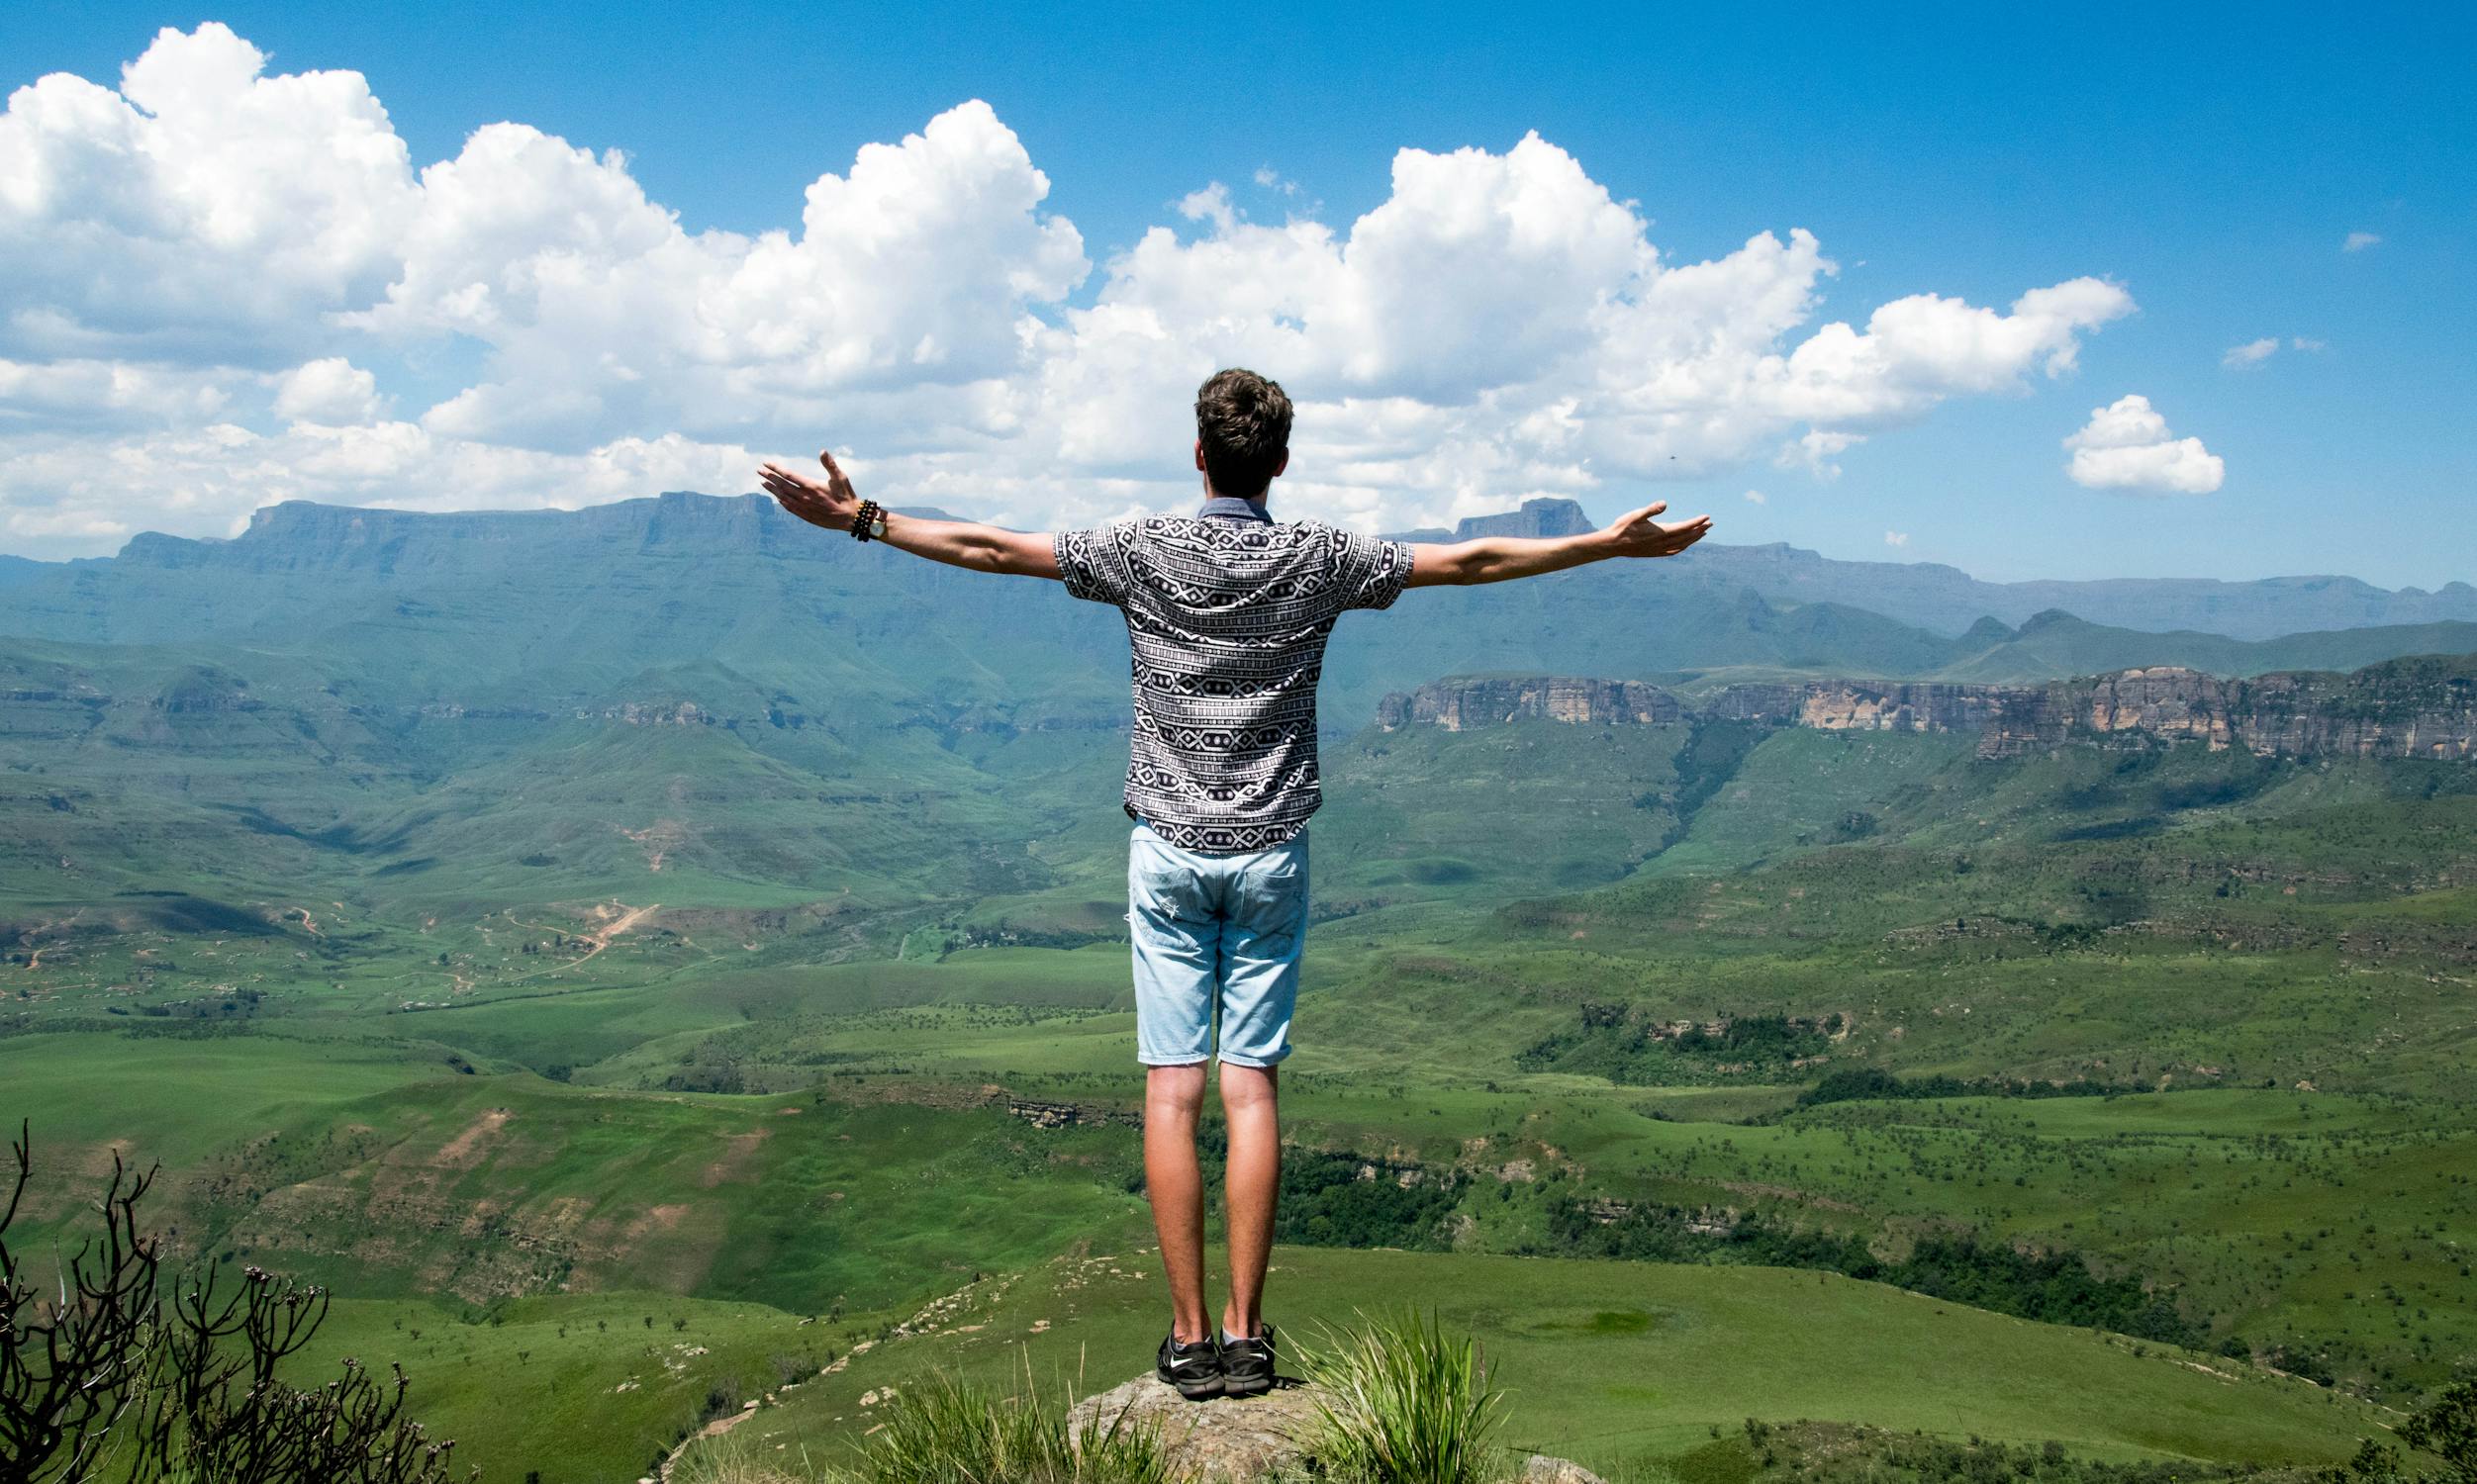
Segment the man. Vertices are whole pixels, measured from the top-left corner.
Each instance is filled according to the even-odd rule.
[[[1708,531],[1709,517],[1663,526],[1658,502],[1590,534],[1552,538],[1489,537],[1444,545],[1377,539],[1312,520],[1275,522],[1266,508],[1270,482],[1286,470],[1293,408],[1279,384],[1236,368],[1210,377],[1198,392],[1195,460],[1206,498],[1193,516],[1151,516],[1050,535],[901,515],[860,498],[827,452],[822,482],[770,462],[759,471],[766,490],[799,518],[954,566],[1064,581],[1069,595],[1120,607],[1132,642],[1134,722],[1123,808],[1133,820],[1128,882],[1139,1060],[1147,1066],[1145,1173],[1174,1312],[1156,1371],[1189,1398],[1261,1393],[1274,1382],[1274,1334],[1259,1312],[1279,1179],[1277,1066],[1286,1057],[1307,918],[1308,819],[1320,803],[1314,697],[1327,636],[1343,610],[1390,606],[1404,587],[1496,582],[1549,573],[1607,558],[1672,556]],[[1227,1127],[1226,1202],[1230,1288],[1215,1337],[1204,1308],[1201,1178],[1193,1140],[1208,1061],[1216,1059]]]

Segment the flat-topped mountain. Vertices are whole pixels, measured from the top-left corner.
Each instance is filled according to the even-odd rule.
[[[1554,537],[1583,533],[1597,527],[1576,501],[1559,498],[1536,498],[1524,501],[1517,510],[1461,519],[1452,531],[1430,527],[1391,534],[1398,539],[1437,541],[1471,539],[1489,536]]]
[[[2179,667],[2150,667],[2031,686],[1821,680],[1739,684],[1691,700],[1646,683],[1558,677],[1476,677],[1451,679],[1383,697],[1377,723],[1386,731],[1425,725],[1456,731],[1537,719],[1572,724],[1655,725],[1706,718],[1829,730],[1980,733],[1979,755],[2001,757],[2073,743],[2199,739],[2215,749],[2242,747],[2264,756],[2464,758],[2477,752],[2477,655],[2405,657],[2346,673],[2293,672],[2230,679]]]

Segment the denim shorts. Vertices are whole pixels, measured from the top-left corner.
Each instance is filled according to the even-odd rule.
[[[1139,821],[1131,835],[1128,881],[1139,1061],[1152,1066],[1193,1065],[1215,1056],[1226,1065],[1261,1067],[1276,1065],[1291,1051],[1288,1039],[1308,915],[1308,843],[1305,829],[1276,848],[1232,854],[1199,853],[1172,845]]]

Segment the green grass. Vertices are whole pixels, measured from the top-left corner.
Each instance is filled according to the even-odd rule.
[[[710,655],[597,654],[588,680],[649,712],[578,718],[504,653],[452,691],[472,614],[440,609],[379,690],[317,656],[54,646],[20,667],[51,699],[13,708],[0,862],[0,1118],[33,1117],[42,1169],[29,1229],[61,1231],[115,1153],[167,1164],[158,1203],[191,1252],[302,1273],[346,1294],[330,1340],[376,1363],[401,1349],[441,1416],[500,1476],[574,1455],[622,1477],[700,1419],[715,1389],[763,1392],[777,1356],[855,1347],[939,1294],[966,1293],[956,1315],[785,1392],[731,1437],[833,1448],[883,1415],[858,1397],[931,1351],[998,1385],[1008,1333],[1051,1379],[1104,1354],[1112,1382],[1150,1351],[1159,1278],[1073,1265],[1143,1229],[1130,1112],[1139,1094],[1121,922],[1124,821],[1111,807],[1124,738],[1092,722],[1098,680],[1010,711],[1004,658],[945,647],[914,658],[976,709],[924,717],[896,674],[810,656],[754,662],[777,617],[698,635]],[[2371,1415],[2356,1401],[2212,1360],[2231,1380],[2126,1347],[1808,1273],[1512,1258],[1547,1242],[1553,1201],[1679,1202],[1864,1238],[1889,1257],[1930,1230],[2068,1251],[2168,1293],[2216,1344],[2320,1356],[2360,1396],[2407,1405],[2477,1351],[2466,1255],[2477,1200],[2477,1036],[2467,1016],[2477,805],[2467,766],[2087,748],[1982,763],[1962,738],[1781,731],[1739,753],[1681,729],[1538,724],[1331,741],[1332,803],[1315,824],[1320,908],[1283,1088],[1293,1139],[1470,1182],[1446,1221],[1451,1254],[1284,1249],[1277,1287],[1304,1316],[1420,1297],[1502,1361],[1520,1438],[1613,1463],[1680,1455],[1753,1414],[2066,1442],[2109,1456],[2331,1458]],[[1848,1015],[1851,1029],[1806,1066],[1638,1062],[1526,1071],[1523,1049],[1581,1026],[1586,1005],[1645,1019]],[[1814,1077],[1853,1067],[2011,1079],[2090,1077],[2143,1091],[2103,1099],[1960,1098],[1795,1107]],[[1047,1132],[1004,1113],[1008,1096],[1078,1105],[1095,1121]],[[528,643],[574,637],[564,615],[531,612]],[[822,687],[850,702],[830,718],[791,703]]]
[[[1307,1337],[1314,1316],[1345,1320],[1372,1295],[1433,1311],[1449,1331],[1475,1338],[1492,1383],[1507,1389],[1504,1443],[1610,1469],[1651,1454],[1680,1453],[1749,1417],[1859,1421],[1956,1438],[1971,1435],[2033,1442],[2053,1438],[2090,1457],[2324,1462],[2342,1458],[2381,1416],[2360,1402],[2240,1364],[1985,1313],[1837,1276],[1769,1268],[1720,1268],[1288,1248],[1276,1249],[1268,1315]],[[755,1438],[820,1449],[875,1425],[878,1407],[861,1402],[891,1383],[900,1391],[942,1369],[995,1386],[1024,1369],[1100,1390],[1146,1368],[1166,1319],[1156,1253],[1122,1250],[1049,1262],[1003,1292],[956,1312],[940,1332],[883,1345],[751,1425]]]

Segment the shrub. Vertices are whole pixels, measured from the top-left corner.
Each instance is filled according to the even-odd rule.
[[[32,1176],[31,1135],[23,1131],[14,1148],[18,1168],[12,1192],[0,1209],[0,1442],[7,1443],[6,1477],[79,1484],[101,1477],[154,1484],[446,1484],[453,1442],[429,1443],[421,1426],[400,1415],[408,1382],[399,1368],[390,1387],[347,1358],[339,1378],[309,1391],[276,1380],[277,1365],[307,1345],[327,1315],[329,1295],[249,1266],[238,1291],[223,1291],[220,1266],[202,1263],[193,1276],[162,1272],[159,1240],[143,1230],[137,1212],[154,1172],[131,1175],[118,1160],[99,1209],[103,1231],[60,1259],[57,1275],[39,1282],[6,1240]]]

